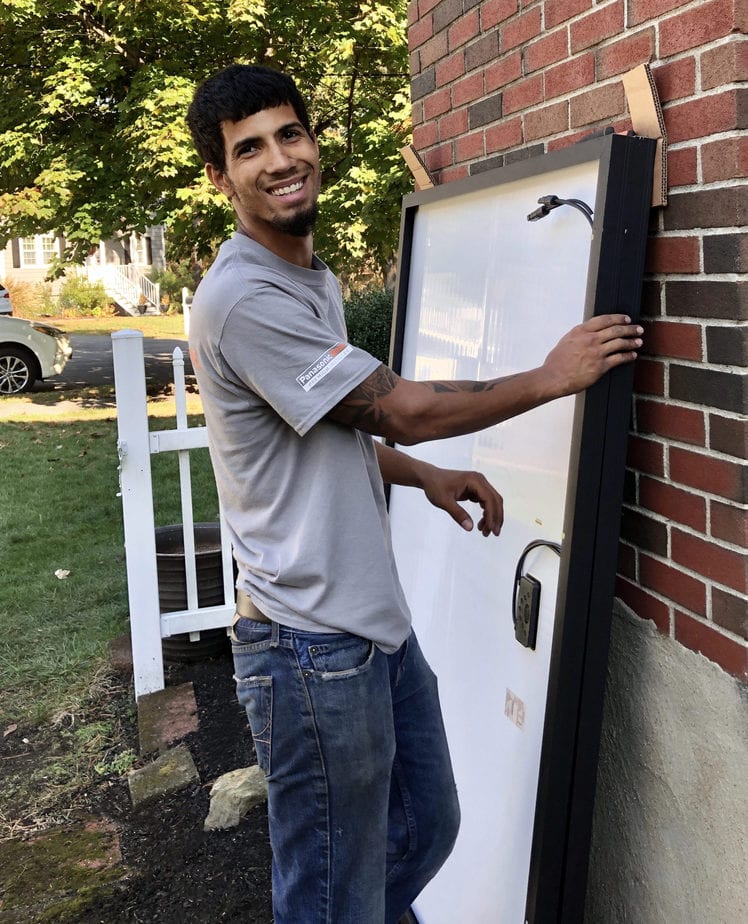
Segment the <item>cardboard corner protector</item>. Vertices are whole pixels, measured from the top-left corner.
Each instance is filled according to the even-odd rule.
[[[667,202],[667,144],[664,118],[656,87],[649,64],[643,64],[623,75],[622,79],[625,91],[633,129],[637,135],[655,139],[657,143],[653,179],[652,206],[665,206]]]
[[[417,190],[432,188],[435,184],[424,163],[420,156],[411,143],[400,149],[400,153],[413,175]]]

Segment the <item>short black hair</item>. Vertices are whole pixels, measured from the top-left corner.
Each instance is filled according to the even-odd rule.
[[[292,106],[302,126],[311,137],[312,133],[305,103],[292,78],[285,74],[264,66],[233,64],[205,80],[196,90],[187,114],[187,121],[197,151],[204,163],[209,163],[223,173],[226,166],[224,141],[221,122],[237,122],[262,110],[288,104]]]

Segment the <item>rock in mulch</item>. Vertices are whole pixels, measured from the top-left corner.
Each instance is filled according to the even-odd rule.
[[[142,695],[138,700],[139,749],[142,756],[158,751],[162,752],[170,745],[197,731],[198,727],[197,708],[193,685],[191,681],[173,686],[148,694]]]
[[[246,813],[255,806],[265,801],[267,797],[267,787],[264,774],[257,765],[232,771],[218,778],[212,787],[209,813],[204,824],[204,830],[222,829],[237,826]]]
[[[167,751],[149,765],[131,772],[128,776],[128,784],[133,805],[136,806],[153,798],[182,789],[193,782],[199,782],[199,776],[190,752],[186,746],[182,745]]]

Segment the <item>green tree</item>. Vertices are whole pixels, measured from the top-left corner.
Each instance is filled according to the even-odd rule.
[[[315,245],[339,272],[385,271],[396,247],[401,195],[410,189],[409,175],[397,151],[409,138],[408,62],[405,23],[406,0],[339,2],[321,0],[0,0],[0,239],[52,230],[66,234],[65,261],[81,261],[99,239],[165,222],[177,257],[205,258],[233,225],[232,213],[204,179],[183,118],[197,82],[230,62],[261,63],[291,72],[306,96],[322,152],[324,191]]]

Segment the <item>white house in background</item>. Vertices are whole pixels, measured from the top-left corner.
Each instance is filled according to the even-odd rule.
[[[159,287],[148,278],[149,270],[165,270],[165,246],[163,225],[156,225],[148,228],[145,234],[133,233],[100,243],[87,257],[84,265],[67,271],[67,276],[76,273],[93,282],[101,280],[109,297],[130,314],[159,312],[160,299]],[[2,255],[0,278],[5,285],[12,289],[12,283],[44,283],[51,264],[61,255],[64,247],[64,236],[48,233],[13,239],[8,243]],[[56,290],[62,281],[56,281],[53,286]]]

